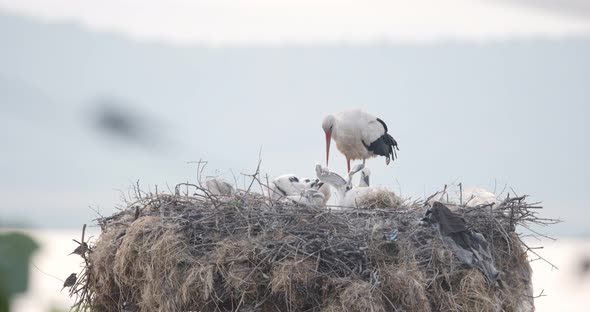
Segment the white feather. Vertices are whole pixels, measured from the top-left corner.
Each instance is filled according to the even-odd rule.
[[[383,135],[386,132],[382,125],[378,122],[376,117],[359,109],[354,110],[349,110],[341,112],[335,115],[334,124],[332,132],[332,137],[336,144],[337,149],[347,157],[352,160],[369,158],[375,156],[373,153],[368,151],[365,145],[369,145]]]
[[[221,178],[212,177],[206,179],[204,183],[206,188],[212,195],[221,196],[229,196],[233,195],[235,191],[233,186],[225,180]]]
[[[467,206],[473,207],[481,205],[496,205],[500,203],[495,194],[483,188],[475,187],[468,187],[463,192],[463,199]]]
[[[303,191],[301,195],[292,195],[286,196],[286,199],[300,204],[312,206],[316,206],[320,207],[324,206],[327,200],[324,194],[318,190],[312,189],[307,189]]]
[[[370,185],[369,178],[371,173],[369,169],[367,168],[365,168],[361,170],[361,177],[359,181],[359,187],[369,187]]]
[[[274,179],[271,184],[271,197],[275,200],[283,200],[289,202],[293,202],[305,205],[318,206],[320,207],[325,206],[331,195],[329,186],[324,183],[320,183],[320,179],[308,179],[310,178],[298,179],[294,174],[285,174]],[[316,169],[319,173],[323,172],[328,173],[327,168],[324,169],[320,164]]]
[[[387,193],[391,198],[393,203],[397,197],[393,193],[383,189],[372,187],[352,187],[349,180],[348,182],[338,174],[330,171],[326,168],[318,164],[316,167],[316,172],[319,180],[333,187],[337,192],[340,198],[339,205],[345,207],[349,207],[360,208],[359,204],[363,203],[368,198],[378,195],[383,192]],[[366,174],[371,174],[367,167],[360,170]]]
[[[304,184],[298,181],[299,180],[295,175],[291,174],[286,174],[278,177],[273,180],[271,184],[271,197],[275,200],[285,196],[294,196],[300,195],[305,188]]]

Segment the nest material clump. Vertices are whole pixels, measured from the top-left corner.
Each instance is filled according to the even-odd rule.
[[[102,233],[87,255],[86,278],[79,306],[91,307],[95,311],[271,311],[533,311],[531,273],[524,244],[515,232],[516,225],[539,221],[523,198],[509,198],[496,207],[453,207],[473,229],[484,235],[491,247],[497,269],[502,273],[498,284],[491,283],[480,270],[460,263],[443,241],[437,228],[420,222],[427,208],[423,203],[395,201],[394,205],[370,209],[334,209],[307,207],[269,201],[263,195],[243,192],[230,197],[220,198],[208,195],[154,195],[140,198],[118,213],[98,220]]]

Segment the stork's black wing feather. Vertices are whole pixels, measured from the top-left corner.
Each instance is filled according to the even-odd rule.
[[[379,118],[376,118],[376,120],[380,123],[381,123],[384,128],[386,134],[388,131],[388,130],[387,126],[384,121]]]
[[[368,144],[364,142],[363,143],[367,150],[377,155],[383,156],[387,157],[389,163],[389,159],[395,160],[397,157],[396,151],[399,150],[397,141],[393,137],[387,133],[388,129],[384,121],[378,118],[377,117],[377,121],[384,127],[385,133],[380,137],[376,140]]]

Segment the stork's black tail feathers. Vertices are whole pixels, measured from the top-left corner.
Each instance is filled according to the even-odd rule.
[[[391,160],[396,160],[397,156],[396,150],[397,152],[399,150],[397,141],[390,135],[387,132],[380,137],[369,145],[363,143],[369,152],[370,151],[375,154],[386,157],[386,164],[389,164]]]
[[[396,151],[399,151],[398,145],[396,140],[390,135],[386,132],[384,135],[386,143],[388,147],[388,151],[386,156],[387,158],[386,162],[388,165],[391,156],[391,160],[395,160],[397,158],[397,154]]]

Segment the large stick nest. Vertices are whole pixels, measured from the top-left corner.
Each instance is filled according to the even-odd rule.
[[[454,211],[463,216],[472,229],[482,234],[490,245],[496,267],[501,272],[499,284],[490,283],[480,270],[461,263],[444,243],[437,228],[420,221],[428,207],[422,202],[395,203],[394,207],[363,209],[336,209],[307,207],[275,202],[260,194],[246,191],[230,197],[217,198],[195,185],[198,191],[193,194],[181,194],[177,186],[176,194],[140,196],[126,208],[111,216],[97,219],[103,233],[90,247],[85,257],[86,266],[82,279],[73,291],[78,297],[77,307],[89,307],[94,311],[440,311],[533,311],[531,273],[526,246],[515,232],[516,226],[547,221],[536,217],[536,204],[527,204],[524,197],[508,198],[494,208],[451,206]]]

